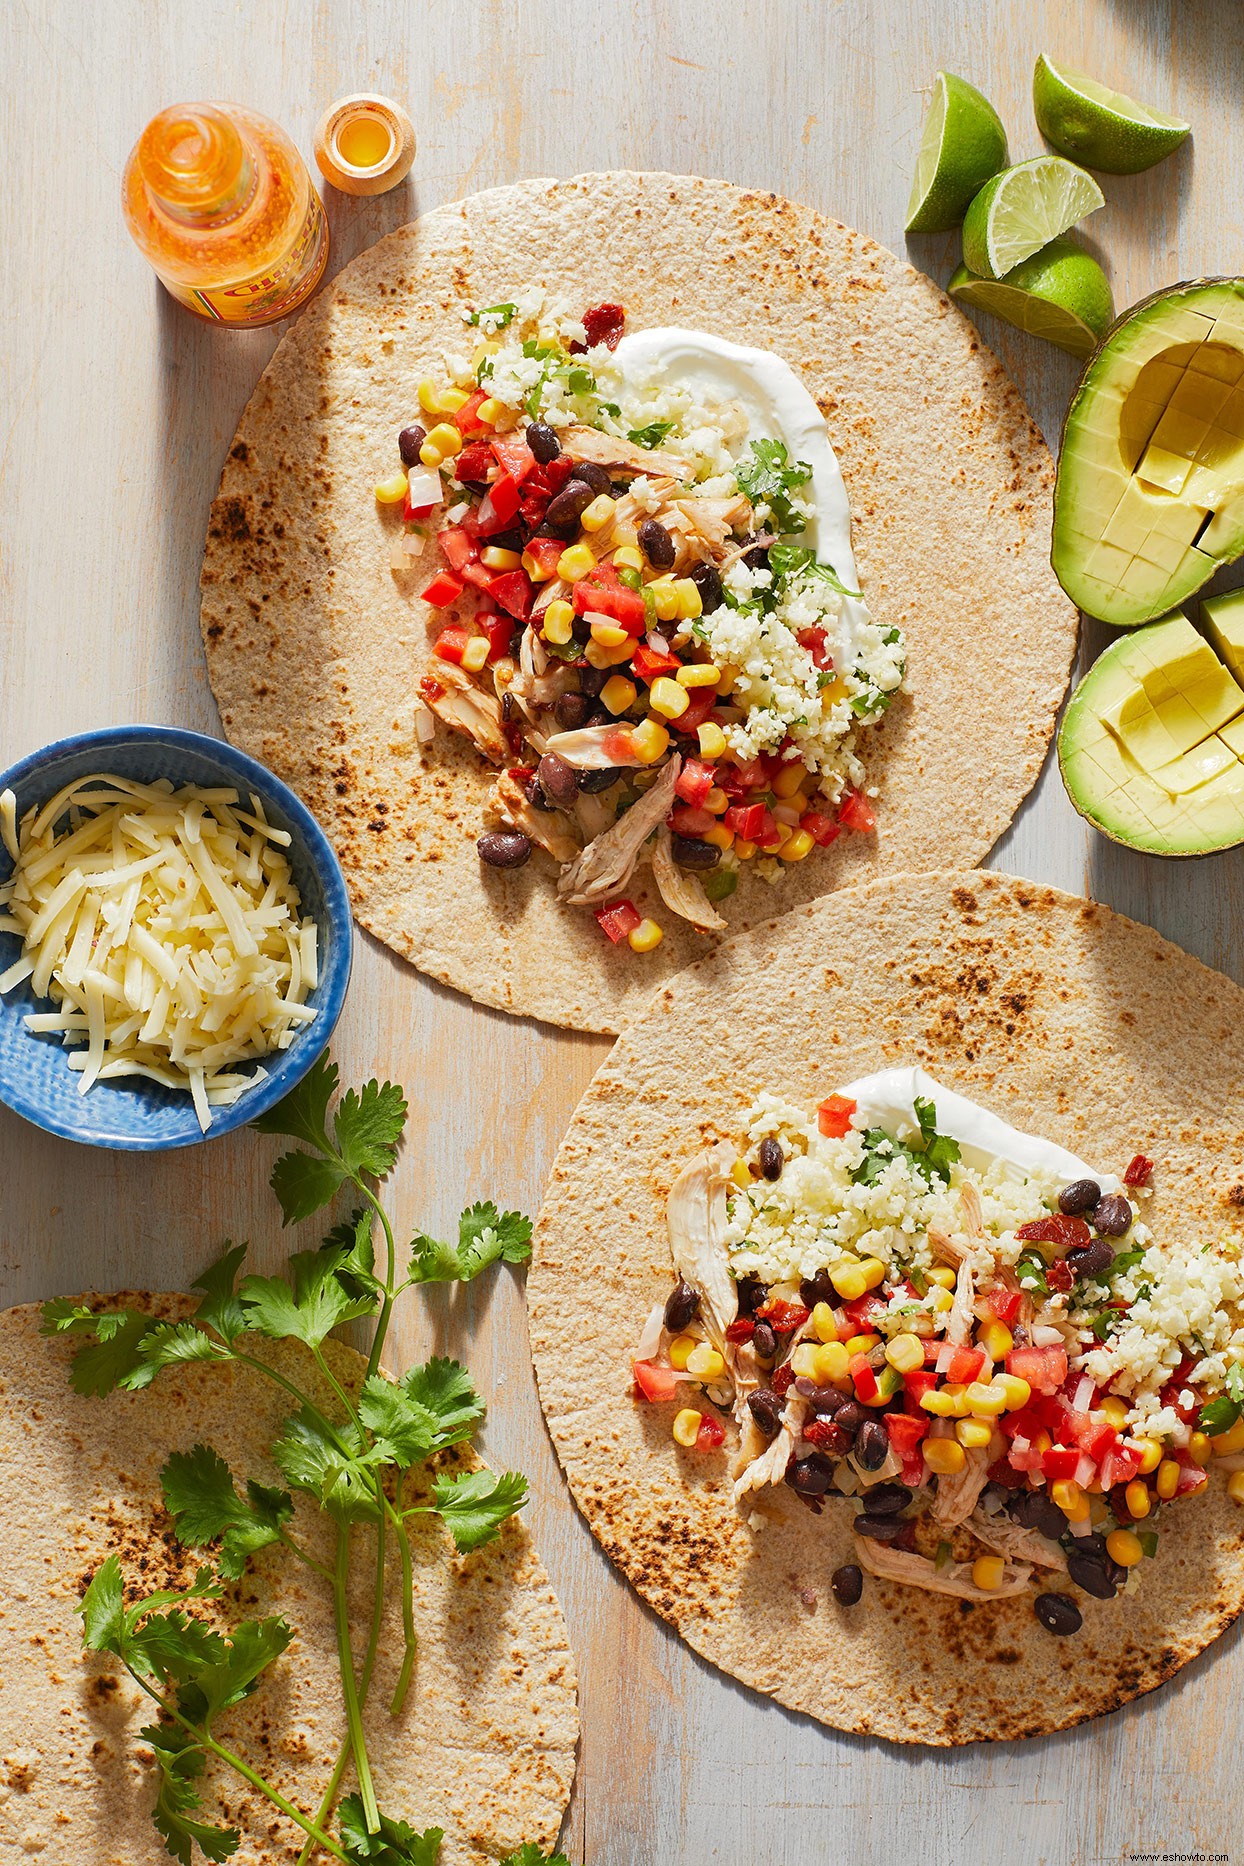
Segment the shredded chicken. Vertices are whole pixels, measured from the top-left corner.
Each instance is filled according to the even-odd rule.
[[[727,1224],[727,1189],[735,1155],[731,1145],[723,1142],[696,1157],[676,1178],[668,1195],[666,1215],[673,1262],[678,1275],[700,1295],[700,1318],[714,1346],[726,1356],[725,1330],[736,1319],[738,1308],[737,1284],[730,1271],[725,1239]]]
[[[999,1515],[991,1516],[977,1509],[967,1521],[966,1527],[982,1544],[1007,1557],[1030,1562],[1034,1566],[1066,1571],[1068,1562],[1061,1548],[1038,1531],[1025,1528],[1008,1517]]]
[[[729,568],[748,552],[758,547],[772,545],[778,541],[775,535],[768,532],[761,532],[747,537],[734,543],[717,558],[718,566],[722,571]]]
[[[782,1416],[781,1426],[777,1435],[737,1478],[732,1488],[735,1505],[741,1507],[744,1499],[752,1492],[782,1481],[809,1408],[809,1402],[791,1389]]]
[[[751,518],[751,506],[745,495],[740,493],[728,498],[678,498],[671,502],[671,512],[679,515],[687,522],[684,528],[696,534],[714,551],[720,549],[734,529],[748,525]]]
[[[682,761],[676,753],[661,771],[657,780],[614,825],[595,838],[563,871],[558,882],[558,898],[568,904],[594,905],[614,894],[630,877],[646,839],[669,813]]]
[[[500,775],[488,799],[485,812],[487,818],[523,832],[561,863],[572,862],[580,851],[580,846],[571,829],[568,819],[559,811],[540,811],[531,805],[517,780],[507,771]]]
[[[927,1234],[932,1253],[936,1260],[957,1270],[967,1256],[967,1247],[955,1240],[935,1226],[930,1225]]]
[[[579,792],[574,802],[574,814],[585,845],[612,826],[616,819],[616,799],[613,786],[607,792]]]
[[[963,1467],[958,1473],[939,1475],[929,1514],[931,1521],[944,1529],[965,1522],[970,1517],[988,1480],[989,1451],[987,1447],[974,1447],[967,1450]]]
[[[982,1209],[978,1192],[975,1186],[969,1182],[965,1182],[960,1186],[958,1202],[963,1219],[965,1232],[972,1238],[983,1238],[985,1234]]]
[[[874,1575],[926,1590],[973,1600],[986,1601],[1022,1593],[1028,1585],[1032,1570],[1026,1565],[1006,1565],[1000,1587],[988,1590],[977,1587],[971,1578],[972,1563],[948,1563],[939,1569],[928,1558],[878,1542],[874,1539],[854,1536],[858,1564]]]
[[[532,619],[543,615],[553,601],[565,599],[571,594],[572,585],[559,578],[554,578],[541,586],[532,607]]]
[[[470,737],[480,751],[493,763],[501,763],[511,754],[503,731],[500,699],[479,687],[453,663],[438,661],[436,674],[425,683],[420,692],[428,707],[450,728]]]
[[[627,724],[607,724],[554,733],[548,738],[548,749],[577,769],[596,770],[615,768],[641,768],[646,762],[635,752],[632,731]]]
[[[966,1259],[959,1264],[953,1302],[947,1317],[946,1339],[958,1347],[964,1345],[970,1340],[974,1324],[974,1302],[975,1298],[974,1273],[971,1263]]]
[[[702,932],[718,932],[727,929],[727,923],[716,911],[708,900],[698,876],[679,867],[672,854],[672,837],[667,825],[659,825],[651,856],[653,874],[662,897],[668,907]]]
[[[560,435],[562,451],[573,460],[581,460],[609,467],[622,467],[647,477],[661,476],[682,482],[690,481],[694,473],[690,463],[667,451],[643,448],[632,442],[586,427],[573,427]]]

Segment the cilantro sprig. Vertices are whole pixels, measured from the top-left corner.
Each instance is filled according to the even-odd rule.
[[[1199,1418],[1200,1428],[1213,1436],[1218,1436],[1230,1429],[1244,1413],[1244,1367],[1234,1362],[1227,1367],[1225,1391],[1209,1401],[1202,1407]]]
[[[812,477],[812,466],[802,461],[791,462],[786,444],[778,439],[764,438],[751,442],[748,458],[735,467],[737,482],[754,505],[767,507],[773,527],[782,536],[796,535],[806,528],[805,515],[793,504],[793,497]]]
[[[854,1183],[870,1185],[876,1183],[892,1160],[898,1158],[906,1160],[910,1169],[931,1184],[935,1180],[949,1184],[950,1167],[960,1159],[960,1146],[954,1139],[937,1131],[935,1104],[928,1099],[917,1097],[912,1103],[918,1126],[920,1145],[902,1143],[878,1127],[867,1129],[864,1134],[864,1156],[852,1175]]]
[[[373,1081],[336,1099],[337,1069],[322,1058],[288,1097],[252,1125],[300,1143],[277,1158],[270,1178],[287,1224],[304,1222],[351,1187],[362,1202],[313,1249],[291,1254],[284,1275],[245,1274],[246,1246],[229,1246],[194,1283],[200,1298],[190,1318],[172,1323],[133,1307],[110,1310],[60,1299],[44,1305],[42,1332],[76,1339],[70,1382],[83,1396],[143,1390],[169,1369],[189,1363],[241,1366],[277,1384],[292,1405],[268,1451],[286,1487],[237,1476],[215,1448],[202,1442],[169,1455],[160,1474],[164,1503],[179,1543],[206,1554],[191,1588],[134,1595],[115,1554],[107,1556],[86,1588],[81,1607],[86,1648],[112,1654],[157,1707],[160,1720],[140,1733],[154,1755],[158,1778],[153,1820],[170,1854],[180,1862],[229,1860],[241,1842],[238,1830],[207,1820],[199,1785],[209,1755],[230,1766],[305,1833],[300,1866],[318,1849],[349,1866],[436,1866],[443,1835],[436,1827],[420,1833],[379,1810],[362,1723],[385,1617],[387,1547],[396,1544],[405,1648],[389,1711],[398,1715],[407,1697],[417,1646],[413,1599],[412,1518],[437,1516],[460,1554],[484,1547],[528,1499],[522,1474],[440,1468],[443,1455],[470,1441],[486,1410],[464,1367],[436,1357],[392,1382],[378,1370],[395,1300],[416,1283],[472,1279],[494,1262],[524,1263],[530,1255],[531,1224],[519,1214],[478,1202],[462,1214],[453,1246],[416,1233],[401,1277],[396,1234],[376,1190],[395,1165],[408,1110],[401,1088]],[[224,1592],[268,1549],[282,1552],[311,1571],[332,1596],[347,1734],[317,1809],[299,1808],[214,1732],[215,1718],[253,1692],[290,1645],[295,1633],[282,1619],[248,1620],[219,1631]],[[356,1662],[349,1611],[352,1528],[369,1524],[376,1536],[375,1579],[366,1647]],[[324,1344],[341,1324],[365,1317],[375,1322],[367,1369],[356,1393],[340,1380]],[[300,1343],[324,1383],[313,1393],[255,1349],[257,1338]],[[294,1533],[298,1496],[329,1518],[334,1556],[323,1560]],[[359,1789],[340,1803],[336,1836],[329,1825],[351,1757]],[[537,1866],[544,1853],[529,1846],[501,1866]],[[411,1496],[405,1487],[415,1472],[423,1474]],[[376,1228],[385,1246],[377,1264]]]

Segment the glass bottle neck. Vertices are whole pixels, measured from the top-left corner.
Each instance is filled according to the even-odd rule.
[[[248,143],[235,121],[212,105],[173,106],[152,119],[143,134],[137,150],[138,165],[147,193],[166,215],[191,226],[208,227],[227,222],[242,212],[254,195],[257,184],[256,165]]]

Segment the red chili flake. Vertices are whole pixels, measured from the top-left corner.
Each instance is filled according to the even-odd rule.
[[[750,1340],[754,1334],[756,1326],[755,1320],[750,1317],[740,1317],[726,1327],[725,1336],[726,1340],[732,1343],[744,1342]]]
[[[420,680],[419,690],[423,698],[430,702],[440,699],[443,695],[445,690],[439,681],[430,676],[425,676]]]
[[[851,1442],[842,1428],[836,1425],[831,1418],[816,1417],[807,1421],[802,1429],[802,1438],[815,1447],[840,1455],[849,1449]]]
[[[795,1378],[794,1370],[791,1363],[787,1362],[776,1369],[770,1382],[770,1387],[773,1392],[780,1397],[786,1395]]]
[[[611,352],[615,350],[624,328],[625,312],[621,304],[606,301],[584,312],[583,321],[587,339],[587,343],[573,342],[568,346],[572,354],[582,354],[588,347],[603,343]]]
[[[1092,1239],[1088,1225],[1082,1217],[1069,1216],[1059,1213],[1023,1225],[1015,1234],[1021,1242],[1047,1242],[1066,1249],[1086,1247]]]
[[[1074,1275],[1069,1265],[1064,1260],[1060,1259],[1049,1265],[1046,1274],[1049,1288],[1054,1291],[1070,1291],[1074,1284]]]
[[[1142,1154],[1137,1154],[1127,1168],[1123,1177],[1125,1186],[1136,1187],[1146,1185],[1150,1180],[1155,1162]]]
[[[535,768],[523,764],[508,768],[507,775],[519,784],[524,783],[535,775]]]
[[[770,1323],[778,1333],[790,1332],[808,1322],[811,1311],[806,1307],[781,1300],[771,1300],[755,1311],[755,1319]]]

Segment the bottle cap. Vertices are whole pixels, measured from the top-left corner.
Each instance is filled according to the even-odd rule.
[[[408,174],[415,156],[415,136],[410,117],[394,100],[375,94],[353,94],[336,101],[324,114],[316,132],[315,153],[318,166],[327,181],[340,191],[361,196],[380,194],[392,188]]]

